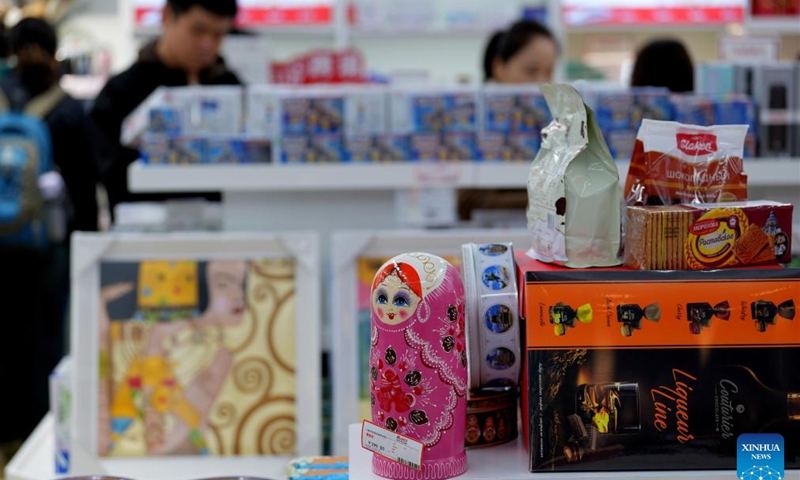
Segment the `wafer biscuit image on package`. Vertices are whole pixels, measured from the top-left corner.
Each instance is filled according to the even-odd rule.
[[[625,263],[634,268],[646,270],[701,270],[777,264],[790,262],[791,247],[787,245],[790,237],[792,205],[765,201],[737,202],[739,203],[628,207],[628,220],[626,226]],[[780,241],[780,248],[775,247]]]
[[[769,238],[758,225],[752,223],[736,242],[734,246],[734,251],[739,260],[743,264],[751,264],[762,252],[767,251],[771,256],[771,244]]]

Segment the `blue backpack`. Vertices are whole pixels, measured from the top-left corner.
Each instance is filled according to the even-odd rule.
[[[44,201],[39,189],[38,180],[41,175],[53,170],[52,144],[48,127],[44,120],[47,114],[61,102],[66,95],[60,87],[56,86],[29,101],[23,111],[12,110],[10,103],[4,92],[0,88],[0,245],[12,245],[42,249],[48,246],[49,241],[44,212]]]

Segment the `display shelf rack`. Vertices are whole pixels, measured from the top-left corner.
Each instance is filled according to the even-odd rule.
[[[181,457],[134,459],[105,459],[97,460],[89,456],[72,452],[72,470],[69,475],[85,475],[104,474],[140,480],[188,480],[221,476],[250,476],[265,478],[283,479],[286,475],[286,466],[291,459],[287,457],[224,457]],[[54,473],[54,421],[52,415],[48,414],[39,425],[5,469],[5,480],[50,480],[57,477]]]
[[[384,164],[289,165],[279,164],[247,165],[199,165],[183,166],[149,165],[137,162],[130,166],[129,173],[130,190],[137,192],[199,192],[206,191],[243,192],[270,191],[323,191],[336,192],[373,190],[396,190],[428,186],[449,186],[455,188],[525,188],[530,167],[530,162],[510,163],[479,163],[475,162],[432,164],[428,163]],[[746,159],[745,166],[751,187],[800,187],[800,158],[782,159]],[[627,176],[628,162],[619,162],[620,178]]]
[[[521,440],[492,448],[468,450],[468,472],[456,478],[460,480],[527,480],[544,478],[558,480],[615,479],[623,478],[653,480],[679,480],[684,479],[729,480],[738,478],[735,471],[727,471],[639,472],[542,473],[528,473],[528,457]],[[378,476],[371,473],[371,453],[361,448],[360,444],[361,424],[353,424],[349,430],[349,444],[350,480],[381,480]],[[784,479],[789,480],[800,480],[800,471],[787,471]]]

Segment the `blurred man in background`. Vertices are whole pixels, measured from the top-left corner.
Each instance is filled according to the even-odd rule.
[[[96,130],[101,181],[106,188],[112,213],[115,206],[120,203],[138,201],[155,201],[184,196],[176,194],[136,195],[129,192],[127,182],[127,167],[138,158],[138,151],[120,145],[120,137],[123,120],[160,86],[173,87],[191,85],[236,85],[241,83],[238,77],[227,68],[219,53],[224,38],[232,28],[238,10],[236,0],[168,0],[163,15],[163,33],[158,39],[147,45],[140,51],[138,60],[127,70],[109,81],[98,97],[91,114]],[[209,193],[188,195],[218,201],[219,194]]]

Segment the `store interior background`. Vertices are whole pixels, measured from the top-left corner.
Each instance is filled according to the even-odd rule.
[[[478,12],[483,4],[492,4],[494,12],[491,18],[465,20],[463,28],[449,28],[434,20],[433,25],[414,28],[379,29],[359,24],[348,26],[327,25],[263,27],[252,31],[264,39],[271,59],[277,61],[285,60],[313,49],[331,47],[339,41],[362,50],[369,70],[386,75],[403,71],[420,72],[433,82],[481,81],[480,60],[490,32],[519,18],[525,9],[559,10],[560,0],[468,0],[434,0],[430,2],[415,0],[362,0],[355,4],[386,3],[403,4],[405,10],[428,12],[441,15],[452,5],[476,4]],[[696,63],[719,60],[719,38],[726,35],[779,35],[781,42],[781,60],[795,60],[800,54],[800,33],[790,27],[783,31],[768,27],[746,28],[743,23],[694,25],[598,26],[569,27],[559,33],[566,44],[567,58],[613,73],[624,73],[632,64],[637,48],[652,39],[667,36],[676,37],[684,41]],[[152,0],[85,0],[79,12],[62,26],[62,40],[67,40],[63,33],[70,33],[90,43],[93,48],[106,48],[111,54],[113,71],[118,71],[129,65],[135,58],[138,45],[154,32],[136,28],[133,14],[136,4],[159,3]],[[697,0],[677,2],[681,4],[703,6],[707,4],[746,5],[746,0],[705,1]],[[293,0],[285,3],[334,5],[334,0]],[[607,77],[611,81],[625,82],[625,78]],[[664,3],[647,0],[646,4]]]
[[[623,0],[268,0],[245,0],[242,4],[312,7],[322,6],[330,9],[330,21],[303,25],[278,25],[248,29],[245,39],[229,39],[225,52],[228,63],[234,68],[246,66],[251,74],[241,75],[252,83],[269,82],[269,67],[272,62],[284,62],[317,49],[356,48],[363,54],[368,72],[383,81],[442,85],[483,83],[481,61],[490,34],[524,16],[546,20],[564,48],[557,80],[595,79],[599,76],[611,84],[628,85],[636,51],[650,41],[661,38],[677,38],[686,45],[696,66],[721,60],[722,44],[733,37],[778,40],[780,61],[797,61],[800,57],[800,24],[791,20],[777,24],[753,21],[748,14],[749,0],[671,0],[667,2]],[[71,93],[90,102],[104,84],[108,75],[123,70],[135,59],[140,46],[158,33],[157,27],[137,25],[135,9],[162,5],[164,0],[78,0],[78,11],[60,27],[63,56],[80,56],[83,51],[94,59],[88,74],[65,79]],[[570,26],[563,20],[570,5],[597,6],[619,5],[638,8],[687,6],[695,8],[740,7],[742,12],[740,20],[732,23],[717,22],[690,24],[629,24]],[[794,186],[751,187],[751,197],[800,203],[800,194]],[[795,211],[795,223],[800,223],[800,211]],[[750,169],[759,167],[750,161]]]
[[[561,14],[560,0],[356,0],[360,6],[402,4],[402,8],[410,17],[414,12],[422,18],[434,13],[435,18],[430,24],[417,28],[390,28],[365,24],[348,25],[344,19],[347,9],[347,0],[269,0],[273,3],[322,4],[332,7],[333,20],[323,25],[261,27],[250,31],[248,41],[261,47],[245,52],[227,49],[236,58],[230,63],[245,62],[267,74],[270,62],[287,60],[315,49],[355,47],[363,53],[369,71],[383,78],[393,78],[397,81],[443,84],[478,84],[482,82],[481,63],[488,37],[493,31],[514,21],[527,9],[548,15],[551,19]],[[728,36],[765,36],[780,39],[780,60],[800,61],[800,25],[785,25],[778,29],[751,25],[744,17],[741,22],[686,26],[669,24],[641,26],[566,27],[560,21],[551,24],[565,49],[564,59],[573,66],[580,65],[604,75],[607,81],[626,86],[636,51],[650,40],[666,37],[678,38],[686,44],[696,65],[720,60],[720,42]],[[75,97],[91,102],[108,77],[130,65],[136,57],[139,46],[158,33],[154,30],[138,28],[134,19],[136,4],[154,4],[159,0],[78,0],[79,10],[60,27],[62,56],[77,58],[85,54],[94,60],[83,76],[69,75],[64,84]],[[476,11],[491,12],[491,18],[480,18],[464,28],[447,28],[439,16],[453,5],[474,5]],[[800,205],[800,191],[795,187],[765,187],[751,189],[751,198],[768,198]],[[741,4],[744,10],[748,0],[686,0],[677,3],[705,6],[709,4]],[[652,0],[638,2],[628,0],[629,4],[665,5],[674,1]],[[564,73],[572,69],[562,64],[560,80],[570,80]],[[800,209],[795,209],[795,223],[800,225]],[[755,160],[745,164],[747,168],[758,168]],[[0,480],[4,459],[0,452]],[[308,218],[304,221],[312,226],[316,220]],[[800,162],[796,174],[800,179]],[[492,3],[491,10],[483,7]]]

